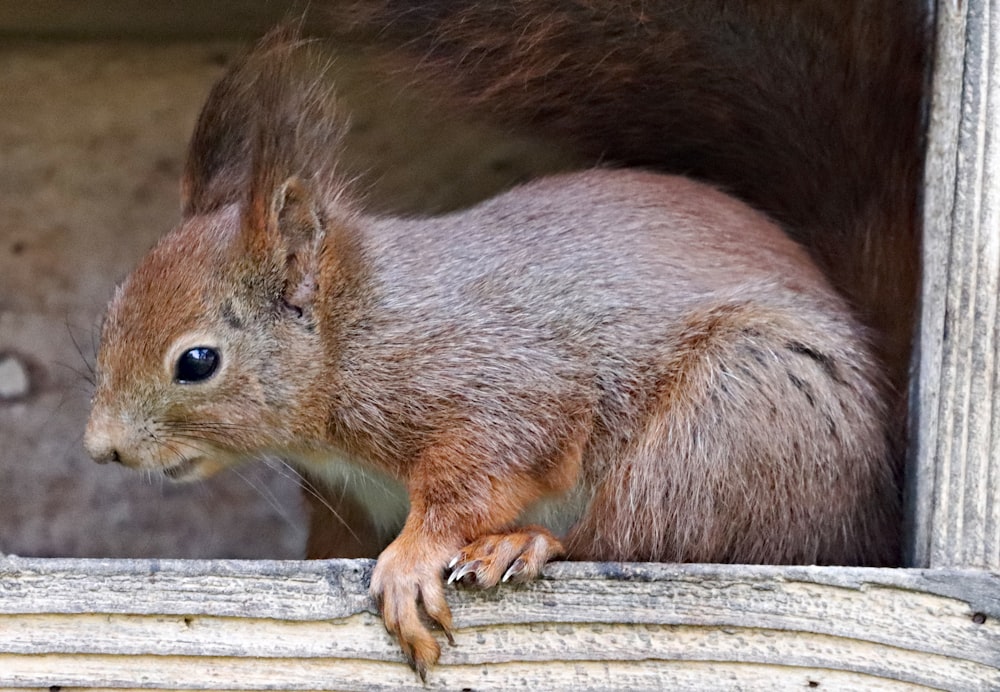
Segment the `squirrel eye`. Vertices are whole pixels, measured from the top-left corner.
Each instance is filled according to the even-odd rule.
[[[176,361],[174,377],[175,381],[182,384],[194,383],[209,379],[216,371],[220,362],[219,353],[214,349],[207,347],[195,347],[183,353]]]

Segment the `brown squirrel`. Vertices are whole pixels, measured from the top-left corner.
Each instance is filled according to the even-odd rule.
[[[352,502],[383,545],[370,586],[387,624],[422,677],[439,656],[439,646],[419,616],[421,608],[452,637],[442,575],[481,587],[533,578],[554,555],[577,559],[862,564],[893,564],[897,559],[899,500],[890,340],[864,326],[803,248],[766,216],[716,188],[687,178],[632,170],[593,170],[531,182],[466,211],[428,219],[381,218],[364,214],[336,172],[337,118],[299,58],[306,48],[280,31],[267,38],[213,88],[196,126],[182,183],[184,216],[115,292],[103,328],[93,407],[84,442],[93,458],[194,480],[247,458],[278,454],[314,476],[358,489]],[[824,263],[820,216],[836,211],[845,239],[912,236],[908,178],[880,210],[833,186],[828,193],[856,205],[839,211],[813,196],[798,202],[817,228],[791,226],[796,197],[835,179],[821,176],[786,197],[729,186],[782,221]],[[676,160],[707,177],[721,150],[701,161],[690,138],[690,157]],[[781,165],[761,160],[744,177],[775,175]],[[875,176],[870,182],[880,200],[888,185]],[[727,105],[715,126],[736,117]],[[854,193],[869,191],[851,178]]]

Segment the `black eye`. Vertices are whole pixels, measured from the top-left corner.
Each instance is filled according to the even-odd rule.
[[[216,371],[220,362],[220,355],[216,350],[208,347],[195,347],[183,353],[176,361],[174,377],[175,381],[182,384],[194,383],[206,380],[212,376]]]

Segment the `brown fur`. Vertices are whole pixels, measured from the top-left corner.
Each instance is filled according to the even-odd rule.
[[[117,290],[104,325],[95,398],[85,442],[92,456],[191,480],[254,456],[279,455],[315,475],[368,473],[358,492],[402,485],[410,504],[401,527],[389,503],[368,502],[366,523],[392,540],[379,557],[371,583],[386,622],[421,675],[438,657],[438,645],[420,619],[420,607],[447,632],[451,625],[440,573],[447,565],[493,584],[502,567],[534,573],[563,547],[545,528],[517,528],[528,516],[552,510],[569,524],[564,550],[573,558],[887,564],[896,559],[898,503],[885,378],[866,331],[805,252],[764,215],[711,187],[684,178],[632,171],[592,171],[537,181],[458,214],[415,220],[377,218],[355,211],[332,164],[337,123],[299,56],[309,48],[281,33],[268,38],[213,91],[194,136],[185,185],[185,216]],[[222,364],[212,377],[190,384],[173,380],[177,356],[196,345],[217,348]],[[242,121],[221,115],[246,102],[255,104]],[[489,559],[498,550],[508,555],[499,567]]]

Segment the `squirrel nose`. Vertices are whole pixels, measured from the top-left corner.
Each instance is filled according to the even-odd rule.
[[[89,423],[84,438],[84,445],[88,453],[97,464],[117,463],[124,463],[115,441],[115,437],[110,430],[110,424],[105,420],[92,419]]]
[[[111,448],[109,450],[103,451],[96,455],[91,454],[94,461],[99,464],[118,463],[122,463],[122,460],[117,449]]]
[[[107,439],[100,439],[104,436],[88,435],[85,440],[85,446],[88,453],[97,464],[122,463],[122,459],[120,454],[116,447]]]

